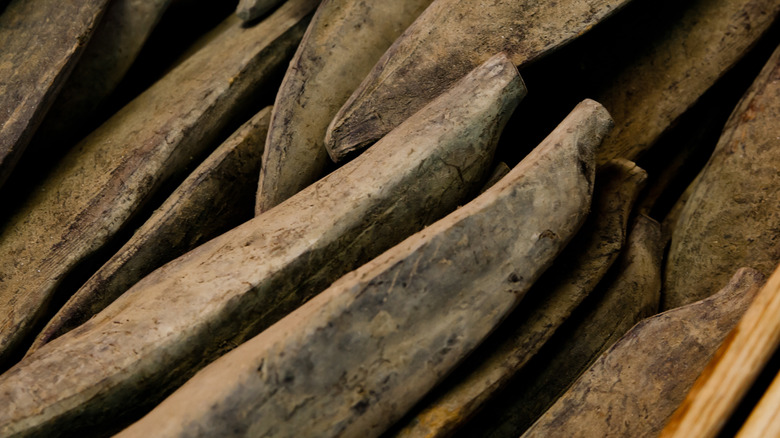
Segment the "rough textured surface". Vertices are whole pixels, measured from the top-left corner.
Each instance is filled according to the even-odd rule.
[[[551,2],[542,2],[530,0],[500,2],[483,0],[465,2],[458,0],[435,0],[388,50],[330,123],[325,141],[328,152],[335,161],[339,161],[373,143],[447,88],[470,69],[499,51],[507,51],[516,66],[522,66],[555,49],[583,33],[625,4],[629,0],[574,0]]]
[[[742,318],[720,347],[694,384],[687,396],[674,413],[659,436],[663,438],[675,437],[679,438],[696,437],[708,438],[719,436],[722,428],[732,414],[780,345],[780,266],[778,266],[761,289]]]
[[[590,214],[582,228],[554,263],[534,285],[520,308],[515,311],[489,341],[476,352],[474,361],[468,361],[436,391],[437,396],[416,415],[408,420],[397,435],[404,437],[437,437],[448,436],[472,417],[532,357],[599,282],[617,257],[625,241],[626,228],[631,208],[647,177],[646,173],[634,164],[625,160],[615,160],[602,168],[596,175],[594,199]]]
[[[250,21],[261,17],[284,0],[240,0],[236,10],[236,14],[242,21]]]
[[[36,338],[28,355],[44,344],[81,324],[103,309],[143,277],[170,260],[250,219],[253,215],[254,191],[269,123],[271,111],[269,106],[257,114],[240,128],[207,158],[154,213],[123,247],[86,282],[57,313]]]
[[[133,215],[166,180],[182,171],[189,160],[205,152],[232,117],[240,112],[292,54],[316,5],[315,0],[295,0],[289,2],[261,24],[245,29],[238,22],[131,102],[74,148],[59,164],[9,222],[0,235],[0,363],[10,354],[40,316],[61,279],[81,261],[104,245]]]
[[[0,117],[0,186],[6,180],[60,89],[84,49],[108,4],[108,0],[87,0],[75,2],[64,2],[57,0],[14,0],[0,15]]]
[[[70,137],[83,123],[83,119],[91,114],[106,97],[114,90],[130,67],[162,15],[166,10],[171,0],[112,0],[109,5],[102,19],[79,61],[74,68],[41,125],[39,131],[46,136],[46,141],[56,143],[64,137]]]
[[[667,310],[707,297],[714,285],[725,282],[725,273],[740,266],[750,266],[768,276],[780,260],[780,49],[778,48],[732,114],[708,163],[693,183],[689,196],[681,210],[674,230],[666,268],[663,305]]]
[[[615,157],[633,159],[653,145],[661,134],[671,127],[685,111],[748,51],[771,25],[780,11],[780,3],[775,0],[694,0],[686,9],[682,17],[638,59],[622,71],[610,88],[598,97],[615,119],[616,126],[599,151],[599,163]],[[717,285],[725,282],[729,273],[746,263],[738,263],[733,267],[722,271],[726,276],[702,287],[709,291],[717,290]]]
[[[516,387],[507,389],[507,397],[513,401],[494,412],[485,412],[493,418],[485,422],[483,417],[476,419],[483,427],[482,435],[491,437],[508,436],[516,437],[531,425],[579,376],[598,356],[613,344],[637,322],[656,313],[659,303],[662,247],[659,226],[654,220],[638,215],[629,234],[626,246],[614,265],[592,293],[586,299],[540,351],[516,377]]]
[[[120,436],[220,436],[333,437],[378,436],[482,340],[516,304],[585,220],[593,188],[595,149],[612,123],[606,111],[598,103],[587,101],[579,105],[545,141],[498,184],[474,200],[335,283],[330,288],[282,321],[205,369],[143,419]]]
[[[273,209],[185,254],[144,278],[98,315],[43,347],[0,376],[0,407],[0,432],[2,436],[52,432],[86,422],[116,421],[113,417],[131,405],[152,403],[190,377],[195,371],[256,334],[291,311],[339,278],[423,227],[448,213],[478,188],[487,173],[500,132],[525,90],[516,70],[504,56],[497,56],[464,78],[458,85],[416,114],[364,154]]]
[[[523,438],[558,436],[575,437],[656,437],[724,339],[738,322],[763,283],[765,277],[755,270],[744,268],[738,271],[724,288],[707,299],[657,315],[640,322],[599,358],[555,404],[524,434]]]
[[[256,210],[258,214],[278,204],[320,178],[329,160],[324,144],[324,137],[328,125],[336,113],[390,45],[428,5],[432,0],[398,0],[344,1],[324,0],[315,14],[282,83],[277,96],[265,150],[258,189]]]

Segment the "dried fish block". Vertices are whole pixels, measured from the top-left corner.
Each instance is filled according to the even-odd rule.
[[[256,213],[260,214],[288,198],[321,177],[329,160],[324,145],[324,136],[329,122],[389,46],[429,4],[432,0],[401,0],[343,1],[325,0],[320,5],[288,69],[277,96],[265,150],[258,188]]]
[[[596,175],[594,199],[587,221],[555,262],[534,285],[518,310],[513,313],[493,337],[500,342],[483,346],[475,356],[479,363],[461,379],[442,383],[446,389],[402,428],[397,435],[403,437],[438,437],[449,436],[464,424],[514,376],[553,334],[598,283],[618,256],[625,240],[627,223],[631,208],[647,178],[646,172],[627,160],[615,160],[602,167]]]
[[[742,316],[763,283],[765,277],[754,269],[742,268],[736,272],[725,288],[706,299],[686,306],[668,311],[640,322],[599,358],[555,404],[524,434],[523,438],[558,436],[577,437],[656,437],[724,339]]]
[[[664,282],[664,308],[669,309],[706,297],[718,282],[725,281],[723,274],[740,266],[750,266],[768,276],[780,261],[780,164],[780,79],[780,48],[778,48],[732,114],[708,163],[689,188],[689,195],[679,214],[672,237]]]
[[[271,210],[202,245],[151,273],[92,319],[40,348],[0,377],[0,405],[13,408],[0,411],[0,435],[43,433],[113,420],[130,406],[154,403],[208,363],[263,330],[344,275],[416,231],[448,213],[478,188],[489,168],[500,132],[525,90],[518,73],[505,56],[498,55],[485,63],[358,158]]]
[[[529,0],[515,1],[479,1],[435,0],[388,50],[333,119],[327,131],[325,142],[329,154],[334,161],[338,162],[370,145],[446,89],[462,75],[498,51],[507,51],[516,66],[520,68],[579,36],[626,4],[629,0],[575,0],[543,2]]]
[[[295,0],[288,3],[263,22],[251,28],[242,27],[238,22],[127,105],[69,152],[9,222],[0,234],[0,360],[6,360],[40,317],[62,278],[87,257],[101,248],[122,228],[166,180],[181,173],[189,160],[206,152],[224,127],[251,102],[254,93],[262,89],[293,52],[316,5],[315,0]]]
[[[139,422],[121,433],[120,437],[161,436],[268,436],[287,437],[378,436],[407,410],[471,350],[502,320],[578,229],[586,217],[593,187],[595,149],[612,123],[606,111],[592,100],[581,103],[542,144],[496,185],[465,206],[413,236],[337,282],[320,295],[267,330],[206,368]]]
[[[207,158],[154,213],[122,248],[91,277],[65,304],[39,334],[27,354],[31,354],[44,344],[81,324],[102,310],[139,280],[157,268],[210,239],[250,219],[253,211],[255,186],[271,112],[270,106],[257,114],[240,128]]]

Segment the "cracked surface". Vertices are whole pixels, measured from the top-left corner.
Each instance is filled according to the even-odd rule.
[[[78,427],[85,423],[117,422],[116,416],[135,405],[154,403],[189,378],[194,372],[289,313],[343,275],[457,206],[484,181],[500,132],[525,90],[514,66],[499,55],[452,90],[395,131],[369,151],[272,210],[200,246],[151,273],[91,320],[42,347],[0,377],[0,404],[9,408],[0,411],[0,435],[49,432]],[[442,165],[439,157],[458,166],[467,184],[463,184],[451,167]]]
[[[379,435],[476,346],[515,305],[581,225],[587,215],[594,173],[592,164],[586,176],[580,172],[579,161],[595,162],[595,149],[612,123],[601,105],[588,100],[580,105],[549,137],[501,181],[474,200],[334,283],[331,287],[269,329],[207,367],[143,419],[123,432],[120,436],[183,436],[370,437]],[[541,237],[546,230],[553,230],[554,238]]]

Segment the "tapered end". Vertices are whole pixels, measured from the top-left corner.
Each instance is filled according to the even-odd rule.
[[[637,193],[645,187],[648,177],[647,172],[632,161],[622,158],[615,158],[598,167],[598,171],[604,180],[613,182],[616,188],[624,187],[627,193]]]
[[[578,141],[578,148],[582,149],[582,147],[587,146],[589,150],[581,150],[580,153],[590,157],[592,153],[594,158],[588,162],[592,162],[595,170],[595,155],[603,140],[614,127],[614,122],[608,111],[603,105],[596,101],[591,99],[585,99],[576,106],[573,112],[581,112],[587,115],[591,129],[582,132],[583,135],[587,135],[594,136],[600,140],[596,141],[587,141],[583,138]]]
[[[44,345],[53,339],[53,335],[50,333],[41,333],[34,341],[33,343],[27,351],[24,356],[25,359],[30,356]]]
[[[74,328],[67,323],[72,322],[66,317],[64,318],[59,314],[52,319],[36,337],[24,356],[24,358],[27,358],[49,342],[57,338],[72,328]]]
[[[345,161],[375,143],[395,127],[387,125],[382,119],[380,114],[375,113],[367,117],[360,111],[356,111],[353,107],[356,103],[354,94],[339,111],[329,125],[324,138],[325,147],[331,159],[337,163]],[[516,68],[506,53],[501,52],[495,55],[465,75],[448,90],[443,92],[440,96],[468,81],[474,82],[494,80],[498,77],[502,77],[516,80],[520,98],[524,97],[527,92],[525,85]]]
[[[256,19],[264,15],[282,1],[280,0],[241,0],[236,10],[236,15],[244,22],[248,22]]]

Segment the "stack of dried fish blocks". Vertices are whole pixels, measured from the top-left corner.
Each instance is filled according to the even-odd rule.
[[[271,121],[257,193],[256,212],[260,214],[285,200],[321,177],[329,161],[324,145],[324,138],[327,127],[334,115],[389,46],[428,5],[431,0],[365,1],[338,1],[324,0],[320,6],[303,38],[280,87]]]
[[[0,328],[0,437],[69,436],[426,437],[653,436],[780,436],[780,350],[780,3],[776,0],[566,0],[554,2],[487,0],[234,0],[219,6],[204,0],[0,1]],[[208,16],[208,27],[187,18],[195,11]]]

